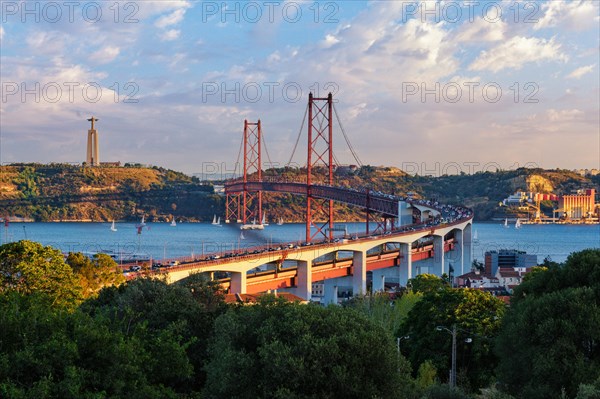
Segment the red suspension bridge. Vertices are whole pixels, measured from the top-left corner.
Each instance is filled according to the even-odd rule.
[[[307,110],[307,151],[306,174],[302,181],[287,181],[274,176],[264,177],[262,169],[262,145],[264,141],[261,122],[244,122],[244,133],[240,153],[243,157],[241,177],[225,183],[226,203],[226,221],[251,228],[250,221],[261,221],[263,216],[263,192],[285,193],[304,196],[306,200],[305,217],[305,243],[233,251],[200,259],[181,259],[182,265],[167,270],[169,277],[173,282],[187,277],[190,272],[226,272],[229,277],[223,282],[230,293],[254,293],[272,289],[291,289],[304,299],[311,299],[312,281],[324,281],[325,295],[332,302],[336,300],[338,286],[350,285],[354,294],[366,293],[366,272],[372,272],[373,290],[383,289],[386,279],[396,280],[401,286],[415,274],[425,271],[441,276],[454,270],[462,274],[471,263],[471,239],[472,211],[465,208],[439,204],[433,201],[401,197],[370,190],[360,190],[337,186],[334,181],[333,124],[334,106],[332,94],[324,98],[315,97],[310,93]],[[361,208],[365,212],[366,230],[364,235],[334,240],[334,203],[341,203]],[[265,272],[256,274],[257,265],[273,265]],[[317,179],[314,172],[317,168],[325,173],[325,178]],[[283,268],[284,261],[295,261],[296,267]],[[340,127],[353,154],[358,159],[340,123]],[[339,253],[353,254],[340,260]],[[373,247],[382,249],[373,256]],[[427,246],[415,245],[427,241]]]

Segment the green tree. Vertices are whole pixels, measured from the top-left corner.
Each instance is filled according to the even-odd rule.
[[[36,198],[39,194],[39,189],[37,185],[39,177],[34,167],[27,166],[21,171],[15,180],[18,188],[22,194],[26,198]]]
[[[457,325],[457,363],[458,371],[463,369],[467,372],[470,385],[474,387],[484,387],[491,383],[497,359],[492,350],[493,339],[498,331],[505,308],[504,303],[486,292],[472,289],[456,289],[446,288],[427,293],[411,310],[398,332],[398,337],[407,335],[411,337],[402,347],[402,351],[410,361],[414,369],[418,369],[422,363],[429,360],[437,370],[443,370],[438,374],[444,377],[448,375],[445,371],[450,369],[452,340],[451,334],[444,330],[438,331],[438,325],[452,331],[453,325]],[[466,343],[465,338],[471,338],[472,342]]]
[[[207,398],[382,398],[402,397],[403,382],[409,379],[409,366],[398,357],[393,339],[381,328],[356,311],[335,306],[324,308],[317,306],[286,303],[268,298],[256,305],[234,307],[216,320],[214,333],[209,348],[209,362],[206,368],[208,377],[204,393]]]
[[[69,253],[66,261],[71,267],[79,279],[79,282],[82,288],[83,294],[86,298],[97,295],[102,288],[110,286],[118,286],[122,284],[126,281],[121,270],[116,262],[109,256],[105,254],[95,254],[92,260],[81,253]]]
[[[45,247],[38,243],[26,240],[0,245],[0,292],[15,291],[24,294],[38,293],[46,296],[53,305],[73,307],[79,304],[82,298],[81,288],[75,275],[69,265],[65,263],[61,252],[49,246]]]
[[[427,360],[421,364],[418,369],[416,382],[418,387],[422,389],[425,389],[435,384],[437,377],[437,370],[430,360]]]
[[[564,265],[552,264],[529,275],[515,293],[497,341],[497,353],[502,356],[497,372],[504,389],[516,396],[523,398],[536,398],[559,397],[563,390],[568,397],[575,397],[581,384],[593,383],[600,373],[600,249],[579,251],[570,255]]]
[[[193,273],[187,278],[182,280],[180,284],[184,289],[189,290],[196,301],[206,312],[219,314],[225,311],[224,293],[220,284],[218,281],[211,280],[206,274],[198,273]]]
[[[161,384],[178,392],[189,392],[200,391],[206,379],[203,369],[206,361],[206,350],[209,338],[212,334],[214,320],[224,309],[222,297],[210,300],[210,306],[200,300],[194,293],[209,291],[201,286],[206,281],[200,278],[193,279],[186,284],[168,285],[163,281],[148,278],[134,280],[118,287],[109,287],[101,290],[97,298],[88,301],[82,306],[82,310],[94,317],[100,317],[110,321],[112,328],[121,331],[127,336],[137,336],[148,345],[148,351],[153,359],[146,364],[150,384]]]
[[[448,281],[440,278],[432,274],[421,274],[413,278],[408,281],[408,286],[411,287],[412,291],[416,293],[426,293],[439,291],[449,287]]]
[[[378,293],[373,295],[356,297],[344,303],[344,306],[353,308],[367,316],[368,318],[382,327],[392,335],[396,334],[402,322],[407,316],[412,307],[421,299],[422,293],[405,292],[400,298],[391,301],[386,293]]]
[[[46,300],[35,293],[27,296],[14,292],[0,294],[0,341],[2,350],[0,354],[0,398],[91,398],[156,399],[177,397],[174,389],[154,380],[155,364],[161,349],[173,352],[166,360],[177,360],[178,346],[173,347],[174,338],[162,333],[161,340],[146,338],[144,329],[138,329],[137,334],[127,335],[114,328],[101,317],[91,317],[79,311],[69,312],[60,308],[49,307]],[[166,370],[176,369],[185,373],[179,362],[170,363],[166,361],[160,365]]]

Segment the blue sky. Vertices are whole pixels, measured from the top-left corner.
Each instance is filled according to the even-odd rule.
[[[191,173],[234,169],[244,121],[261,119],[271,161],[279,165],[287,163],[300,128],[309,91],[334,91],[336,106],[345,129],[363,164],[398,166],[413,172],[436,174],[533,165],[548,168],[600,168],[599,75],[600,4],[596,1],[543,2],[493,1],[466,2],[356,1],[202,2],[177,0],[169,1],[24,2],[3,0],[0,5],[1,79],[1,162],[83,162],[89,116],[99,117],[100,160],[154,164]],[[335,155],[343,163],[355,163],[338,128],[334,138]],[[304,131],[299,152],[293,161],[303,164],[306,136]]]

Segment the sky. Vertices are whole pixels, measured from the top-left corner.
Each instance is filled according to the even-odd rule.
[[[245,118],[252,123],[260,119],[269,157],[262,161],[278,167],[289,163],[297,137],[301,134],[292,164],[303,165],[306,159],[307,125],[302,123],[310,91],[321,97],[332,91],[339,119],[362,164],[400,167],[410,173],[437,175],[532,166],[547,168],[600,168],[600,13],[598,1],[263,1],[4,1],[0,1],[0,162],[84,162],[90,116],[97,117],[101,161],[135,162],[165,167],[201,177],[230,174],[235,169]],[[336,120],[334,126],[334,152],[340,164],[356,164]]]

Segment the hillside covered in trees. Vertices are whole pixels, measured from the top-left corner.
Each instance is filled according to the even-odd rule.
[[[93,168],[61,164],[16,164],[0,167],[0,218],[7,215],[42,221],[80,220],[84,221],[137,220],[144,214],[149,221],[166,221],[174,217],[188,221],[208,221],[216,214],[225,215],[225,198],[214,193],[213,185],[224,182],[200,182],[197,178],[159,167],[145,167],[137,166]],[[412,176],[395,167],[363,166],[355,169],[339,168],[335,175],[335,184],[347,187],[369,189],[397,195],[412,193],[417,197],[433,198],[444,203],[465,205],[474,209],[476,220],[489,220],[495,217],[504,217],[506,209],[498,206],[499,202],[516,191],[530,191],[544,193],[565,194],[582,188],[600,188],[600,176],[589,178],[568,170],[518,169],[514,170],[468,174],[435,176]],[[271,221],[282,218],[287,222],[303,221],[305,199],[299,196],[265,193],[263,208]],[[263,176],[275,176],[295,181],[304,181],[306,170],[299,168],[275,168],[264,171]],[[336,204],[336,220],[341,221],[363,220],[364,214],[358,209]],[[551,212],[553,203],[542,203],[542,211]],[[325,182],[324,174],[317,170],[315,181]]]
[[[223,206],[221,197],[215,195],[212,185],[201,184],[197,178],[188,176],[182,173],[158,167],[127,166],[123,167],[86,167],[63,164],[18,164],[0,167],[0,216],[13,216],[27,218],[39,221],[65,221],[74,220],[83,221],[138,220],[144,214],[149,221],[165,221],[174,216],[178,219],[193,220],[207,220]]]

